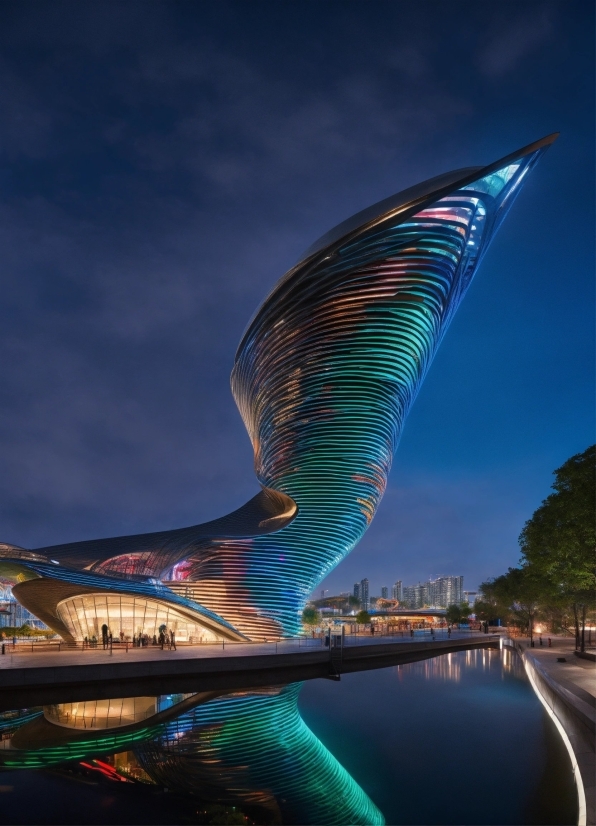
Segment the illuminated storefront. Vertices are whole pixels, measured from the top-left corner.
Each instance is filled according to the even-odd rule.
[[[146,635],[152,640],[159,637],[160,627],[165,626],[168,632],[173,631],[177,641],[200,642],[214,642],[221,639],[217,634],[201,625],[197,618],[184,614],[174,606],[165,602],[125,594],[95,593],[63,600],[57,607],[58,616],[75,639],[100,640],[102,636],[102,625],[106,624],[115,639],[129,639]]]

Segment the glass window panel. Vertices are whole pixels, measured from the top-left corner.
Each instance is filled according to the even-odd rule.
[[[158,635],[160,626],[165,625],[168,632],[173,630],[179,642],[211,642],[219,639],[218,635],[202,626],[200,622],[183,616],[175,607],[150,599],[128,595],[100,594],[92,594],[65,600],[58,605],[58,615],[75,638],[81,640],[85,637],[101,642],[101,627],[105,622],[116,639],[122,634],[130,639],[140,633],[148,635],[150,639]]]

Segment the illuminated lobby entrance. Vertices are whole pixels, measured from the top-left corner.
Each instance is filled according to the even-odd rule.
[[[140,635],[147,635],[150,640],[159,636],[159,628],[165,624],[168,632],[174,631],[176,641],[196,643],[216,642],[222,638],[211,630],[203,626],[195,616],[186,615],[169,604],[152,599],[128,595],[97,593],[68,598],[59,603],[57,607],[58,616],[76,640],[102,639],[102,625],[107,625],[114,638],[131,639]]]

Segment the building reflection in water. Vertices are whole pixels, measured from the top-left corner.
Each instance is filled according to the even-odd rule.
[[[116,728],[134,724],[157,714],[159,698],[151,697],[137,697],[83,702],[75,702],[45,706],[43,710],[45,718],[52,723],[71,728],[79,728],[93,730]]]
[[[261,823],[382,824],[385,820],[377,807],[302,720],[297,704],[301,683],[282,687],[230,693],[216,692],[116,699],[59,704],[31,710],[20,716],[0,715],[0,725],[4,738],[0,764],[6,768],[32,768],[59,764],[69,760],[88,761],[101,757],[106,768],[179,792],[195,794],[202,802],[236,806],[253,814]]]
[[[486,671],[500,670],[502,680],[507,672],[524,680],[525,671],[519,661],[506,647],[502,650],[484,649],[468,650],[464,652],[454,652],[423,661],[397,666],[396,671],[399,679],[403,680],[409,675],[421,677],[427,680],[461,682],[463,669],[469,669]]]

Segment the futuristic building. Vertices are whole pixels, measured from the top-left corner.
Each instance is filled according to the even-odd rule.
[[[80,542],[27,551],[10,545],[0,546],[0,576],[14,580],[13,594],[23,605],[68,640],[97,636],[105,622],[115,634],[154,634],[161,624],[175,629],[179,639],[265,639],[299,632],[301,611],[310,592],[355,546],[371,522],[383,494],[403,424],[439,344],[494,235],[529,172],[557,135],[551,135],[486,167],[467,168],[442,175],[367,208],[324,235],[276,285],[248,326],[237,351],[231,378],[232,391],[254,447],[255,472],[262,491],[235,513],[202,525],[156,533]]]

